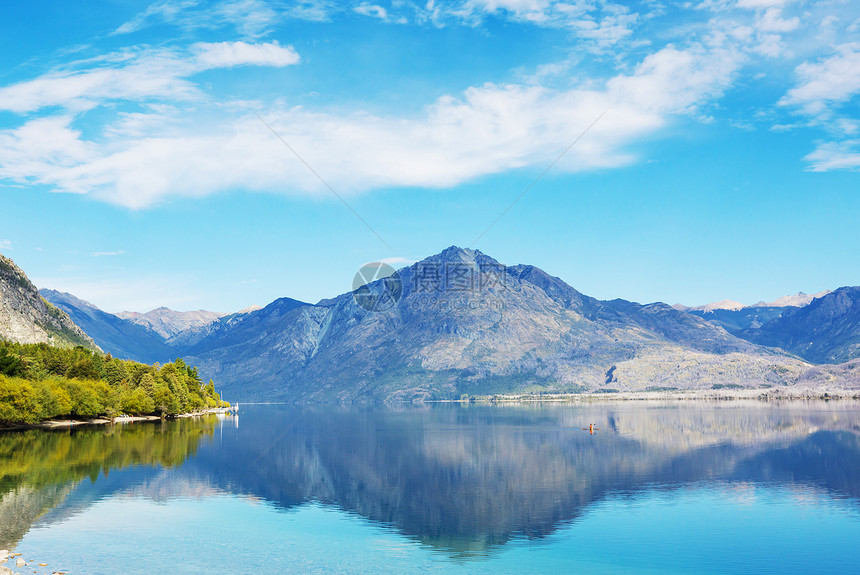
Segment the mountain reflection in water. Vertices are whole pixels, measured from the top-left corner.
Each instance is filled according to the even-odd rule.
[[[313,500],[391,527],[411,538],[455,556],[483,555],[517,537],[540,539],[579,519],[592,505],[616,494],[632,497],[645,491],[682,489],[692,484],[747,483],[781,485],[848,500],[856,507],[860,491],[860,404],[853,402],[796,402],[781,404],[751,402],[704,403],[692,402],[663,403],[626,402],[574,405],[447,405],[394,408],[244,406],[239,420],[178,421],[157,425],[58,434],[40,431],[0,435],[0,524],[14,524],[14,529],[0,529],[0,547],[13,545],[35,520],[44,525],[63,520],[106,497],[121,493],[163,500],[226,493],[262,499],[285,511]]]

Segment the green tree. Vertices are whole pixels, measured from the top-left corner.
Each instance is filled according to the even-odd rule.
[[[122,361],[114,359],[106,363],[104,368],[105,374],[105,378],[111,385],[118,385],[122,382],[128,380],[129,376],[127,369]]]
[[[9,421],[27,423],[35,423],[41,420],[41,406],[38,400],[38,394],[29,382],[16,378],[8,378],[0,375],[0,421]]]
[[[92,379],[90,380],[100,379],[100,375],[91,358],[85,358],[77,361],[69,368],[65,375],[68,379]]]
[[[0,375],[13,376],[23,375],[26,368],[20,357],[11,353],[3,346],[0,350]]]
[[[179,413],[179,403],[176,397],[171,391],[166,383],[162,381],[157,384],[152,398],[155,405],[155,411],[160,414],[171,415]]]
[[[95,387],[86,381],[70,380],[67,385],[67,389],[69,393],[73,406],[72,413],[80,417],[87,418],[94,418],[105,413],[105,403],[96,391]]]
[[[143,389],[147,394],[148,396],[153,397],[155,392],[156,384],[154,377],[149,373],[145,373],[142,377],[140,381],[139,387]]]
[[[142,388],[139,387],[132,390],[128,390],[126,394],[122,396],[121,405],[121,411],[132,414],[147,414],[155,412],[155,405],[153,400],[146,394]]]

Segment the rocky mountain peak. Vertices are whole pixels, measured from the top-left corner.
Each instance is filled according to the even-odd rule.
[[[40,295],[37,289],[18,266],[12,260],[0,255],[0,338],[22,343],[45,343],[67,347],[81,345],[93,350],[99,349],[90,337],[85,334],[69,317],[64,311],[55,307]]]
[[[479,250],[468,248],[463,248],[452,245],[441,252],[423,259],[418,264],[428,263],[459,264],[466,264],[474,266],[491,264],[500,265],[498,261],[486,255]]]

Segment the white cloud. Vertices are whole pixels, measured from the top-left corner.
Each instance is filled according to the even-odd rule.
[[[198,43],[192,46],[192,50],[196,55],[197,61],[203,69],[249,65],[281,67],[297,64],[300,58],[293,48],[280,46],[277,41],[259,44],[249,44],[238,40],[238,42]]]
[[[95,257],[118,256],[119,255],[125,254],[125,250],[117,250],[115,251],[101,251],[93,252],[91,256]]]
[[[810,171],[821,171],[844,170],[860,171],[860,140],[847,140],[849,141],[824,143],[819,145],[816,150],[809,154],[804,158],[809,164]]]
[[[57,116],[31,120],[18,129],[0,131],[0,174],[4,178],[20,183],[53,181],[56,174],[83,164],[91,160],[97,152],[97,146],[81,140],[80,133],[69,126],[72,120],[71,116]]]
[[[708,49],[700,46],[681,51],[671,45],[646,57],[633,75],[617,77],[609,81],[610,90],[624,95],[636,103],[638,108],[652,111],[662,114],[684,112],[691,112],[704,101],[718,97],[729,84],[733,75],[740,67],[744,58],[741,53],[731,48]]]
[[[363,3],[354,8],[355,12],[366,16],[375,17],[384,20],[388,20],[388,12],[382,6]]]
[[[0,240],[0,249],[5,250],[12,250],[12,242],[9,240]]]
[[[860,171],[860,141],[854,139],[860,129],[860,122],[852,105],[860,94],[860,42],[839,45],[832,54],[816,62],[804,62],[794,70],[798,80],[797,85],[789,90],[778,102],[781,106],[790,108],[809,125],[824,129],[835,141],[820,143],[815,150],[804,158],[811,171],[851,170]]]
[[[628,146],[654,134],[676,114],[698,114],[701,107],[720,95],[741,63],[740,55],[726,49],[697,46],[684,50],[669,46],[645,58],[631,74],[615,76],[604,85],[555,90],[537,86],[487,84],[470,88],[457,97],[445,96],[427,106],[425,113],[411,118],[385,117],[363,113],[336,115],[280,107],[265,113],[266,120],[297,152],[339,192],[354,193],[376,188],[401,186],[448,187],[481,176],[534,165],[545,166],[608,107],[604,118],[565,156],[555,169],[573,171],[622,166],[637,160]],[[240,107],[213,120],[192,116],[182,121],[164,113],[138,114],[133,119],[134,129],[105,130],[105,134],[120,134],[99,143],[82,138],[69,115],[28,121],[22,128],[0,132],[0,177],[17,182],[39,183],[63,191],[90,194],[105,201],[135,209],[144,208],[178,196],[198,197],[230,189],[317,195],[330,193],[256,117]],[[221,105],[220,115],[231,111]]]
[[[838,47],[835,54],[815,63],[806,62],[797,67],[795,71],[799,79],[798,85],[790,90],[780,101],[782,105],[798,107],[806,115],[819,115],[827,113],[833,105],[845,102],[860,92],[860,43],[848,43]]]
[[[781,33],[795,31],[800,25],[800,21],[799,17],[783,18],[783,16],[781,8],[773,7],[768,9],[758,17],[756,27],[763,31],[770,32],[779,32]]]

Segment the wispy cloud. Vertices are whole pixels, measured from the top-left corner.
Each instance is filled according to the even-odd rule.
[[[199,94],[196,87],[183,78],[199,69],[172,51],[158,50],[145,50],[134,53],[124,54],[122,61],[90,68],[82,71],[66,70],[48,73],[36,79],[19,83],[0,89],[0,109],[20,113],[32,112],[48,106],[60,106],[76,112],[92,109],[105,100],[143,100],[150,98],[186,100]]]
[[[426,9],[433,9],[432,18],[437,22],[451,23],[459,20],[471,25],[479,25],[489,16],[504,18],[512,21],[531,24],[536,26],[569,29],[575,38],[590,43],[593,48],[602,49],[615,45],[624,39],[632,35],[635,24],[640,20],[640,15],[622,3],[616,3],[603,0],[593,0],[574,2],[554,0],[467,0],[438,7],[432,2],[428,3]]]
[[[277,41],[261,44],[249,44],[238,40],[237,42],[199,43],[192,46],[192,51],[196,56],[197,63],[204,69],[230,67],[244,65],[248,65],[282,67],[297,64],[300,58],[297,52],[291,47],[281,47]]]
[[[383,6],[367,3],[363,3],[354,8],[355,12],[366,16],[375,17],[384,20],[388,20],[388,12]]]
[[[91,255],[95,257],[116,256],[121,255],[126,253],[125,250],[117,250],[115,251],[101,251],[93,252]]]
[[[12,242],[9,240],[7,240],[3,239],[5,240],[0,240],[0,249],[5,250],[12,250]]]
[[[114,30],[114,36],[133,33],[154,24],[164,22],[186,30],[230,28],[247,38],[259,38],[271,32],[278,23],[289,20],[328,21],[343,13],[353,12],[387,22],[402,23],[432,23],[437,26],[479,26],[490,16],[538,26],[568,29],[580,39],[588,41],[592,46],[606,48],[630,36],[640,16],[624,4],[602,0],[581,0],[574,2],[563,0],[457,0],[445,2],[393,2],[385,4],[376,2],[337,2],[333,0],[300,0],[287,3],[269,0],[160,0]]]
[[[154,21],[165,21],[170,22],[174,21],[185,11],[199,4],[199,0],[162,0],[152,4],[145,10],[137,15],[131,20],[118,27],[112,34],[117,35],[132,33],[137,31],[145,27]]]
[[[799,81],[780,101],[781,105],[798,107],[804,114],[812,116],[829,115],[834,105],[842,104],[860,93],[860,43],[848,43],[837,47],[834,54],[815,62],[805,62],[798,66],[795,71]]]
[[[820,144],[815,150],[804,158],[809,164],[809,170],[815,171],[851,170],[856,171],[860,170],[860,140],[844,140],[846,141],[824,143]]]
[[[131,50],[100,59],[96,66],[81,70],[70,69],[48,73],[36,79],[19,83],[0,89],[0,109],[21,113],[32,112],[48,106],[59,106],[75,112],[91,109],[106,101],[179,100],[199,99],[201,94],[197,87],[186,78],[199,72],[210,69],[248,65],[281,67],[298,63],[300,58],[292,47],[284,47],[276,42],[252,44],[240,42],[195,43],[186,54],[179,50],[153,49]],[[87,64],[74,63],[69,69]]]
[[[162,0],[152,4],[145,10],[113,31],[112,35],[122,35],[134,33],[155,24],[162,22],[178,26],[187,30],[231,27],[245,38],[258,38],[267,34],[280,17],[279,13],[265,0],[228,0],[220,2],[211,2],[204,0]]]
[[[795,73],[798,79],[797,85],[789,90],[779,102],[781,106],[791,108],[809,125],[823,128],[835,141],[821,143],[805,158],[811,171],[849,170],[860,170],[860,153],[857,149],[859,141],[853,138],[860,129],[860,122],[856,117],[856,106],[852,106],[860,92],[860,43],[850,43],[837,46],[833,54],[814,62],[804,62],[796,68]]]

